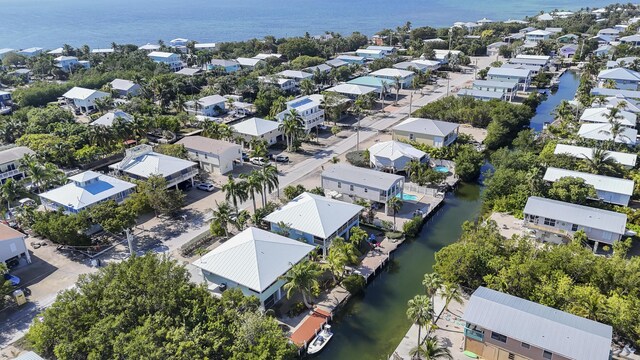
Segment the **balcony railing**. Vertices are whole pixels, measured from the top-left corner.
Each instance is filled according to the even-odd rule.
[[[573,235],[565,230],[559,229],[554,227],[541,225],[525,221],[524,225],[526,228],[538,230],[546,232],[551,233],[564,237],[568,239],[572,239]]]
[[[16,169],[12,170],[0,173],[0,179],[5,179],[11,177],[13,177],[22,173],[20,170]]]
[[[484,336],[483,332],[475,330],[470,329],[465,327],[464,332],[465,336],[472,339],[482,342],[483,342]]]

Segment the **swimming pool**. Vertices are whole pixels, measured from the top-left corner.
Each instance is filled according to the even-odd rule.
[[[447,166],[439,165],[434,167],[434,170],[438,172],[447,173],[449,172],[449,168]]]
[[[395,196],[398,198],[400,198],[404,201],[417,201],[418,199],[419,198],[415,195],[407,194],[408,193],[403,193],[401,198],[399,193]]]

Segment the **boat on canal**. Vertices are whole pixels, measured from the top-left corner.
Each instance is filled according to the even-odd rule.
[[[307,351],[308,354],[314,354],[320,352],[326,345],[333,336],[330,325],[325,325],[323,329],[312,341],[308,346]]]

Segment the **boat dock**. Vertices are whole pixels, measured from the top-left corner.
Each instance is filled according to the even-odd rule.
[[[332,317],[333,315],[320,308],[315,308],[310,315],[306,316],[302,322],[292,334],[290,337],[291,341],[300,349],[306,348],[308,344],[317,334],[322,328]]]

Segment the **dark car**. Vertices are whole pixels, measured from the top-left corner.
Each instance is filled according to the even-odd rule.
[[[8,273],[5,273],[3,276],[4,280],[10,282],[12,286],[17,286],[19,285],[21,281],[19,277],[12,275]]]
[[[248,154],[243,152],[242,155],[242,160],[245,161],[249,161],[250,159],[249,155]]]
[[[289,161],[289,157],[285,155],[276,155],[270,154],[269,157],[270,160],[281,163],[288,163]]]
[[[186,180],[188,181],[184,181],[178,184],[178,189],[185,191],[191,190],[193,187],[193,185],[190,180]]]

